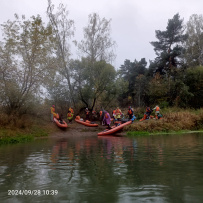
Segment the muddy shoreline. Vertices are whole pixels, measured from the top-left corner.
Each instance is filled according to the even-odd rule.
[[[73,122],[72,124],[68,124],[68,127],[66,129],[62,129],[58,127],[55,124],[56,131],[53,132],[49,134],[49,137],[63,136],[64,137],[87,136],[93,136],[97,137],[98,136],[97,134],[102,131],[106,129],[108,127],[106,126],[102,126],[99,122],[95,122],[98,123],[98,127],[89,127],[78,123],[74,121]],[[121,132],[114,134],[117,136],[125,136],[126,134],[125,132],[121,131]]]

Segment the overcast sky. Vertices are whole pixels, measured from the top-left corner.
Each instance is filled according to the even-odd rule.
[[[176,13],[180,14],[181,20],[183,17],[185,23],[187,22],[192,14],[203,14],[203,0],[141,0],[68,0],[52,0],[52,2],[56,7],[61,3],[67,6],[69,13],[69,18],[74,20],[76,29],[75,38],[79,42],[83,36],[83,27],[87,26],[88,19],[88,15],[94,12],[98,13],[101,18],[112,19],[111,26],[111,37],[117,44],[116,53],[117,57],[113,65],[118,69],[124,62],[126,58],[132,61],[137,60],[139,61],[142,58],[146,58],[149,66],[149,60],[153,60],[155,58],[155,54],[153,48],[149,42],[156,40],[155,35],[155,30],[165,30],[167,25],[168,19],[171,19]],[[9,20],[14,20],[14,14],[25,15],[27,19],[34,15],[39,14],[45,20],[47,19],[46,14],[47,0],[0,0],[0,24]]]

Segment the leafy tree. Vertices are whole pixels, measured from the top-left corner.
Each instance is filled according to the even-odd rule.
[[[139,107],[144,105],[146,101],[145,100],[147,92],[148,82],[146,76],[142,74],[139,74],[135,79],[135,86],[134,91],[136,100],[135,98],[135,105]]]
[[[129,98],[125,95],[128,95],[128,87],[129,85],[127,80],[126,80],[122,77],[117,77],[115,81],[116,90],[117,94],[116,93],[115,97],[117,100],[117,101],[113,103],[116,104],[119,104],[116,106],[122,105],[120,106],[124,106],[128,105],[129,101]],[[114,104],[114,108],[115,108],[115,106]]]
[[[148,90],[148,94],[147,94],[149,99],[147,100],[150,100],[146,103],[150,103],[147,105],[160,105],[165,102],[168,101],[168,84],[165,78],[161,77],[162,76],[158,73],[156,73],[154,77],[149,81]]]
[[[88,20],[88,24],[84,29],[84,39],[79,43],[78,44],[78,48],[81,52],[84,57],[89,59],[90,60],[92,64],[97,61],[103,60],[107,62],[111,62],[115,57],[115,55],[113,49],[116,44],[115,41],[112,40],[110,36],[110,26],[111,20],[106,20],[105,18],[101,19],[99,15],[96,13],[94,13],[89,15]]]
[[[201,108],[203,105],[203,96],[202,98],[203,92],[203,68],[201,65],[200,67],[190,68],[186,71],[186,76],[185,74],[184,82],[189,88],[189,90],[187,90],[193,94],[193,96],[189,99],[188,103],[191,107],[196,108]]]
[[[51,2],[51,0],[48,0],[48,4],[47,13],[48,16],[50,21],[50,25],[52,26],[53,32],[55,39],[56,50],[55,54],[57,59],[55,62],[55,66],[56,65],[59,72],[59,73],[65,77],[67,81],[70,94],[70,97],[73,105],[75,105],[74,95],[74,91],[71,82],[71,76],[70,67],[69,67],[71,51],[70,50],[70,40],[72,36],[73,38],[75,28],[74,27],[74,21],[70,19],[68,19],[68,15],[69,13],[65,6],[62,4],[60,4],[56,13],[54,13],[54,6]]]
[[[169,99],[170,105],[180,106],[178,107],[184,107],[184,108],[188,106],[188,103],[190,99],[193,95],[189,90],[189,86],[188,86],[181,80],[176,80],[175,82],[171,83],[171,89],[169,90],[170,100]]]
[[[190,18],[186,25],[186,32],[188,36],[185,45],[186,52],[185,53],[186,63],[187,61],[188,66],[198,66],[203,65],[203,16],[201,15],[193,14]]]
[[[97,101],[104,93],[108,88],[110,84],[114,79],[116,73],[114,67],[108,63],[112,61],[115,56],[113,49],[116,43],[111,39],[110,34],[110,24],[111,20],[106,20],[105,18],[101,19],[99,15],[95,13],[91,14],[93,15],[89,15],[88,21],[88,25],[84,29],[84,39],[79,43],[75,42],[77,46],[83,57],[81,61],[77,61],[70,65],[73,65],[72,69],[73,73],[73,79],[76,81],[74,86],[77,90],[80,99],[86,107],[93,109]]]
[[[64,79],[63,81],[63,76],[62,76],[58,74],[52,78],[52,81],[47,88],[48,94],[49,92],[49,96],[48,98],[53,101],[53,105],[54,103],[58,111],[59,109],[61,113],[65,110],[66,112],[64,113],[67,113],[68,107],[69,106],[71,105],[71,98],[69,97],[70,93],[68,90],[67,83]]]
[[[40,88],[44,84],[47,73],[48,75],[47,68],[51,64],[50,55],[52,51],[52,47],[50,42],[52,38],[52,29],[48,26],[44,26],[41,18],[39,15],[36,17],[32,16],[30,20],[26,20],[24,16],[22,16],[22,20],[15,14],[15,21],[8,21],[2,25],[4,35],[4,39],[1,45],[0,62],[1,83],[0,85],[1,103],[9,113],[21,113],[27,110],[29,106],[28,104],[32,102],[34,96],[39,96]]]
[[[114,81],[116,72],[113,66],[112,66],[104,61],[99,61],[94,63],[94,69],[91,68],[91,65],[89,65],[89,60],[83,58],[82,61],[72,61],[71,66],[71,67],[74,71],[73,72],[74,86],[76,90],[78,93],[79,98],[85,105],[91,109],[93,109],[95,105],[97,100],[106,92],[108,91],[109,87],[113,81]]]

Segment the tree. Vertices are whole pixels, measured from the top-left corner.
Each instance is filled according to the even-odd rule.
[[[119,68],[119,73],[120,77],[124,78],[124,80],[128,81],[128,90],[125,95],[122,96],[126,97],[132,98],[132,103],[136,102],[135,101],[135,95],[137,92],[135,93],[135,91],[136,77],[139,81],[138,76],[140,75],[144,75],[146,71],[146,67],[147,63],[144,57],[139,61],[135,60],[134,62],[130,62],[130,60],[126,60],[124,61],[124,65],[121,65],[120,70]],[[142,94],[141,92],[140,94]]]
[[[161,77],[161,76],[158,72],[157,74],[156,72],[155,77],[151,78],[148,85],[148,93],[149,101],[148,101],[150,105],[162,105],[162,103],[168,102],[169,98],[168,97],[168,91],[169,91],[167,82],[165,78]]]
[[[186,48],[185,55],[186,61],[189,67],[190,66],[199,66],[203,65],[203,16],[201,15],[193,14],[190,18],[186,25],[186,32],[188,36],[188,37],[185,44],[185,50]]]
[[[158,41],[151,42],[151,45],[154,46],[154,50],[157,56],[153,62],[152,60],[149,68],[154,70],[154,72],[158,72],[163,75],[166,74],[170,77],[172,76],[175,77],[177,70],[177,68],[183,65],[183,61],[181,59],[183,51],[183,43],[186,39],[187,35],[183,34],[184,30],[183,25],[183,20],[181,20],[179,14],[175,14],[173,18],[168,20],[168,24],[165,31],[156,30],[156,37]]]
[[[77,92],[80,100],[84,103],[86,107],[93,109],[95,105],[97,100],[107,91],[109,87],[113,82],[115,78],[116,72],[113,66],[109,64],[104,61],[99,61],[95,62],[94,67],[94,69],[92,69],[88,59],[83,58],[82,61],[77,60],[71,62],[71,69],[73,69],[73,78],[74,82],[73,82],[75,89]]]
[[[172,83],[171,84],[171,88],[169,92],[170,98],[169,103],[170,101],[170,105],[173,105],[185,108],[186,107],[188,106],[190,100],[193,96],[193,95],[190,91],[188,86],[183,82],[184,81],[179,79]]]
[[[74,85],[77,89],[81,100],[86,107],[93,109],[96,103],[96,102],[107,89],[110,84],[115,78],[115,70],[113,66],[109,63],[114,59],[115,55],[113,51],[113,47],[115,46],[115,42],[111,39],[110,34],[110,24],[111,20],[106,20],[105,18],[101,19],[98,14],[94,13],[91,15],[89,15],[88,21],[88,25],[84,29],[84,39],[79,43],[76,42],[76,44],[83,57],[80,62],[78,61],[76,66],[72,69],[73,71],[75,81],[76,85]]]
[[[70,93],[67,86],[68,85],[66,81],[63,80],[63,76],[62,76],[58,74],[52,78],[52,82],[48,85],[47,90],[49,95],[49,99],[52,100],[53,103],[57,108],[59,111],[59,107],[62,114],[63,109],[67,111],[67,106],[71,106],[71,101],[72,103],[70,96],[69,98]]]
[[[17,15],[15,15],[15,21],[8,21],[2,25],[3,29],[4,36],[4,40],[1,45],[0,64],[1,82],[0,87],[1,100],[1,104],[4,105],[8,113],[20,113],[24,112],[29,108],[28,104],[32,102],[34,97],[39,95],[40,89],[43,84],[44,84],[47,73],[47,68],[50,64],[50,54],[52,51],[52,47],[50,42],[52,38],[52,29],[48,26],[44,26],[41,18],[38,14],[38,17],[32,16],[30,20],[26,20],[24,16],[22,16],[22,22]]]
[[[65,77],[67,81],[70,94],[71,95],[69,95],[72,101],[72,104],[75,105],[74,95],[74,91],[71,82],[71,78],[70,67],[69,67],[71,51],[70,50],[70,43],[69,43],[72,36],[74,36],[74,29],[75,31],[74,25],[74,21],[67,18],[69,13],[66,8],[63,4],[59,4],[58,10],[54,15],[54,6],[51,2],[51,0],[48,0],[48,4],[47,13],[48,16],[50,21],[50,25],[51,25],[53,29],[53,33],[55,37],[56,49],[55,56],[56,54],[57,59],[55,65],[57,66],[59,73]]]
[[[135,95],[135,102],[138,107],[143,106],[143,105],[145,102],[145,98],[147,90],[148,83],[147,80],[146,76],[142,74],[139,74],[135,79],[135,87],[134,91]]]
[[[115,55],[113,49],[116,43],[111,39],[110,34],[110,26],[111,20],[106,20],[105,18],[101,19],[99,15],[95,13],[89,15],[88,19],[88,23],[87,27],[84,28],[84,40],[81,40],[80,44],[79,42],[78,44],[78,48],[81,52],[84,57],[89,59],[90,60],[92,64],[97,61],[101,61],[112,62],[113,59],[114,61]]]
[[[189,87],[189,90],[187,90],[193,94],[193,96],[188,99],[188,105],[194,108],[202,108],[203,104],[203,96],[202,98],[203,92],[203,66],[199,66],[201,67],[190,68],[186,70],[186,74],[184,79],[184,83]]]

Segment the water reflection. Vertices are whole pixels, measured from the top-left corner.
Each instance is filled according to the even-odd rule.
[[[186,135],[156,136],[129,138],[109,136],[101,137],[93,137],[89,136],[73,137],[63,136],[45,140],[38,140],[32,143],[4,146],[0,146],[0,198],[5,202],[39,202],[43,201],[48,202],[64,202],[68,200],[72,202],[168,202],[190,202],[190,200],[196,200],[193,202],[202,202],[203,176],[202,178],[203,160],[203,135],[188,134]],[[53,196],[49,195],[33,196],[8,196],[7,190],[58,190],[59,194]]]

